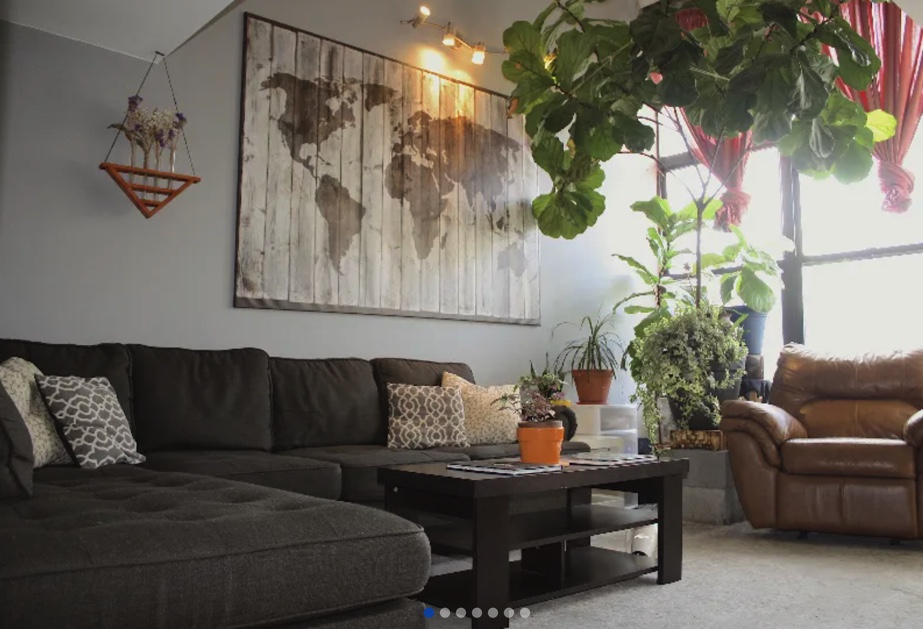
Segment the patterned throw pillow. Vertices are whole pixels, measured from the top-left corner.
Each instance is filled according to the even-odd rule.
[[[119,403],[114,389],[106,377],[84,378],[69,376],[36,376],[36,381],[49,410],[60,425],[78,463],[82,468],[93,469],[121,462],[135,464],[143,462],[145,457],[139,454],[126,417]]]
[[[458,390],[432,386],[420,386],[401,384],[388,384],[389,405],[390,409],[388,439],[388,448],[413,449],[422,449],[436,447],[469,446],[464,430],[464,407]]]
[[[482,387],[474,384],[450,372],[444,372],[442,380],[442,387],[459,389],[463,400],[465,417],[465,429],[468,440],[473,445],[513,443],[517,441],[517,430],[520,419],[520,412],[514,408],[506,408],[497,401],[501,397],[512,394],[518,394],[518,387],[513,385]]]
[[[56,430],[55,426],[34,379],[36,375],[41,375],[41,371],[31,363],[21,358],[13,357],[0,364],[0,383],[7,392],[26,424],[32,441],[35,469],[48,465],[61,464],[72,464],[73,462]]]

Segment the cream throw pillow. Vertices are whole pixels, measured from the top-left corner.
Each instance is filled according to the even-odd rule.
[[[32,440],[35,468],[56,464],[67,464],[73,462],[57,432],[55,425],[36,383],[35,376],[42,375],[41,371],[33,364],[21,358],[13,357],[0,364],[0,383],[6,391],[26,423]]]
[[[448,388],[459,388],[464,406],[466,434],[471,445],[498,444],[513,443],[517,441],[517,430],[521,415],[518,410],[506,408],[497,400],[503,396],[510,394],[518,394],[518,385],[509,385],[482,387],[474,384],[450,372],[443,372],[442,386]]]

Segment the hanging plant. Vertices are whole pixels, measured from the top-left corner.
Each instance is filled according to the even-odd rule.
[[[646,8],[631,23],[588,17],[586,7],[612,0],[555,0],[533,22],[517,21],[503,33],[509,59],[503,63],[504,76],[515,84],[510,106],[511,113],[525,115],[535,161],[551,177],[552,189],[534,200],[532,209],[542,233],[554,237],[573,238],[594,224],[607,207],[600,190],[605,178],[601,165],[620,153],[648,154],[654,143],[656,121],[642,112],[682,106],[691,122],[715,138],[733,137],[752,129],[755,144],[775,143],[802,173],[821,176],[831,174],[844,183],[863,179],[871,168],[873,146],[894,134],[895,118],[879,110],[868,113],[838,92],[837,80],[859,90],[867,88],[881,64],[872,47],[840,15],[839,1],[827,0],[663,0]],[[682,10],[700,10],[707,17],[707,27],[684,31],[675,17]],[[704,193],[697,200],[699,226],[709,199]],[[838,51],[836,63],[823,51],[824,45]]]

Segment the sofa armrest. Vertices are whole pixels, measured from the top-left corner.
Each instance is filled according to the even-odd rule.
[[[915,447],[923,447],[923,409],[912,416],[906,423],[903,430],[903,436],[905,441],[909,444]]]
[[[807,438],[807,432],[802,423],[783,409],[769,404],[740,400],[730,400],[723,403],[721,410],[723,419],[744,420],[758,424],[770,438],[775,446],[779,447],[786,441],[796,438]],[[727,428],[733,430],[737,422],[729,422]]]

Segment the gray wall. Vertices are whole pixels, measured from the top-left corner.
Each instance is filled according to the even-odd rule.
[[[607,193],[611,209],[595,228],[572,242],[542,240],[542,327],[356,315],[233,309],[242,11],[249,11],[418,65],[430,64],[441,55],[448,73],[468,72],[473,82],[495,90],[509,91],[499,72],[500,59],[492,56],[482,69],[471,65],[463,55],[439,51],[437,31],[415,31],[397,22],[413,14],[418,3],[404,0],[251,0],[222,17],[168,58],[180,104],[190,121],[186,131],[201,182],[149,221],[144,219],[98,168],[113,137],[105,127],[121,118],[126,97],[134,92],[147,66],[143,61],[0,21],[0,336],[85,343],[108,340],[203,348],[257,346],[277,355],[304,357],[391,355],[468,361],[482,382],[508,381],[559,348],[571,333],[562,329],[551,338],[555,324],[598,311],[629,288],[610,256],[614,251],[636,252],[640,245],[641,224],[626,210],[629,201],[653,195],[653,177],[647,162],[626,159],[610,170]],[[444,1],[432,2],[435,14],[449,16],[484,40],[499,46],[502,27],[518,17],[531,18],[538,9],[526,0],[501,3]],[[156,67],[143,94],[150,106],[171,105],[162,70]],[[614,388],[612,401],[624,401],[631,389],[625,376]],[[121,138],[113,159],[127,160],[127,143]],[[627,337],[631,325],[622,321],[619,331]]]

